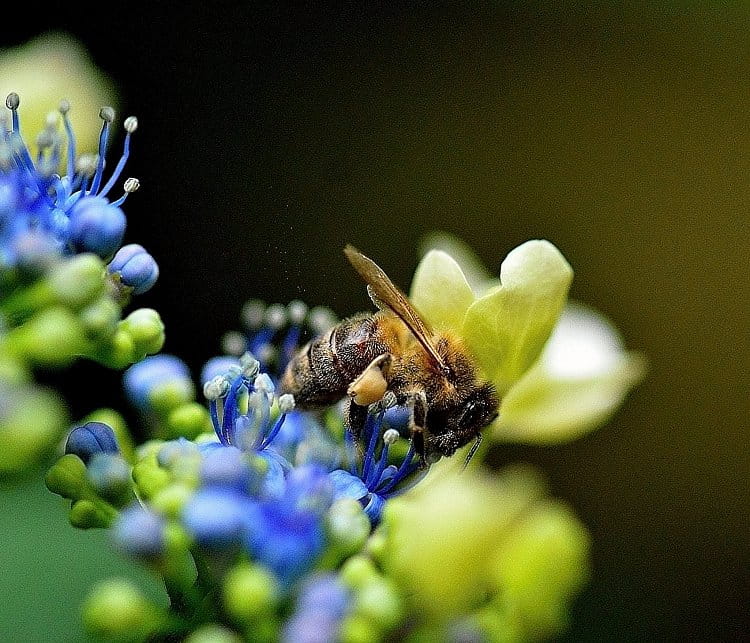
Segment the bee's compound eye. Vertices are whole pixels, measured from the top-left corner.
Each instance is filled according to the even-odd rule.
[[[465,428],[473,426],[477,419],[478,415],[478,406],[473,402],[469,402],[464,408],[459,418],[458,423],[460,427]]]

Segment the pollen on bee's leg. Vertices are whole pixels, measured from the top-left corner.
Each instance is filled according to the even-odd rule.
[[[368,406],[382,399],[387,389],[388,384],[386,378],[387,372],[390,366],[391,358],[389,354],[383,354],[374,359],[362,373],[352,382],[348,388],[347,393],[353,399],[355,403],[361,406]]]

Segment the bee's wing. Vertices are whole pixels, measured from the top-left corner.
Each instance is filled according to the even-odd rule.
[[[392,310],[406,325],[439,367],[444,370],[445,365],[431,340],[431,331],[404,294],[388,277],[378,265],[351,245],[347,245],[344,249],[345,254],[352,265],[368,285],[368,293],[377,307]]]

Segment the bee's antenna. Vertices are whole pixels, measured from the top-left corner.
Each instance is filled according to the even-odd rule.
[[[475,442],[471,448],[467,456],[463,466],[462,471],[466,471],[465,470],[478,449],[482,441],[483,437],[481,433],[478,433]]]

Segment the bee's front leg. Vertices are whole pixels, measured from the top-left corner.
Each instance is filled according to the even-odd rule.
[[[426,394],[422,391],[418,391],[412,395],[412,408],[410,432],[413,447],[420,459],[421,467],[426,468],[429,463],[426,451],[426,435],[427,431],[426,422],[428,408]]]

